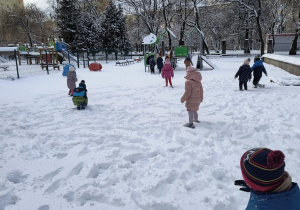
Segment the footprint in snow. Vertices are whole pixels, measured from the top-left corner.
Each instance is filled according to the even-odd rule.
[[[81,171],[84,165],[84,163],[82,162],[80,163],[78,163],[72,170],[67,177],[68,178],[79,174]]]
[[[21,183],[27,179],[28,175],[22,175],[22,172],[17,170],[15,171],[9,172],[6,177],[8,181],[9,181],[15,184],[20,183]]]
[[[48,205],[44,205],[42,206],[41,206],[37,209],[40,210],[49,210],[49,206]]]

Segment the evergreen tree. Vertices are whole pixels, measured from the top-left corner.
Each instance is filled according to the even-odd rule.
[[[127,34],[126,25],[126,16],[123,15],[123,10],[119,4],[118,16],[120,20],[119,21],[120,32],[121,36],[119,44],[119,48],[123,49],[125,52],[129,50],[131,47]]]
[[[79,11],[78,4],[78,0],[57,0],[57,7],[56,11],[57,17],[57,26],[59,30],[61,36],[64,40],[67,43],[74,49],[76,44],[75,44],[74,40],[77,32],[77,25],[79,17],[80,12]]]
[[[104,18],[102,23],[101,25],[103,30],[102,35],[102,45],[106,50],[109,54],[110,53],[114,52],[117,53],[119,49],[124,50],[130,46],[127,37],[126,32],[126,28],[125,19],[126,19],[122,13],[122,9],[116,7],[116,6],[113,1],[110,1],[103,14]]]
[[[75,40],[77,48],[99,49],[101,45],[101,34],[102,32],[100,22],[100,18],[94,17],[93,14],[86,12],[82,12],[79,22],[77,26],[78,29],[75,38]]]

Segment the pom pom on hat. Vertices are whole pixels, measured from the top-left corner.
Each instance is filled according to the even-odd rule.
[[[273,151],[267,148],[255,148],[245,152],[241,158],[240,162],[241,170],[243,177],[247,185],[252,189],[256,191],[266,192],[271,191],[275,189],[283,183],[284,179],[284,172],[285,164],[284,160],[285,156],[280,150]]]
[[[269,167],[276,168],[281,167],[279,166],[283,165],[285,156],[281,151],[277,150],[275,151],[273,151],[268,154],[267,159],[267,164]]]

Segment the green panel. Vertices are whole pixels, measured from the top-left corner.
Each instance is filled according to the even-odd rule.
[[[19,49],[19,51],[24,52],[26,51],[26,46],[20,46]]]
[[[49,42],[48,48],[49,47],[51,47],[55,45],[55,43],[53,42]]]
[[[179,46],[175,47],[175,57],[187,57],[189,50],[188,46]]]

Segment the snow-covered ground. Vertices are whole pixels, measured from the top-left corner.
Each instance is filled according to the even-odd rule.
[[[103,65],[102,72],[91,72],[87,69],[77,69],[78,81],[84,79],[87,85],[89,101],[88,109],[78,111],[73,104],[66,85],[66,78],[61,75],[61,71],[53,71],[49,74],[24,77],[14,81],[0,80],[1,95],[0,128],[0,210],[161,210],[244,210],[250,194],[241,191],[233,184],[235,179],[242,179],[239,164],[240,157],[247,150],[254,147],[265,147],[282,150],[286,156],[286,168],[295,182],[300,182],[300,164],[298,160],[300,153],[300,103],[299,86],[282,86],[276,83],[270,83],[270,77],[292,77],[294,76],[276,67],[265,64],[269,77],[263,76],[261,83],[267,86],[263,89],[255,89],[248,83],[249,91],[238,91],[238,80],[232,79],[245,58],[232,58],[215,58],[209,60],[219,69],[202,71],[204,92],[204,100],[198,113],[201,122],[193,130],[182,125],[188,121],[185,105],[179,102],[184,91],[185,73],[183,59],[179,61],[173,82],[175,89],[163,87],[165,83],[159,74],[152,75],[144,70],[143,63],[137,63],[126,66],[115,66],[115,62]]]

